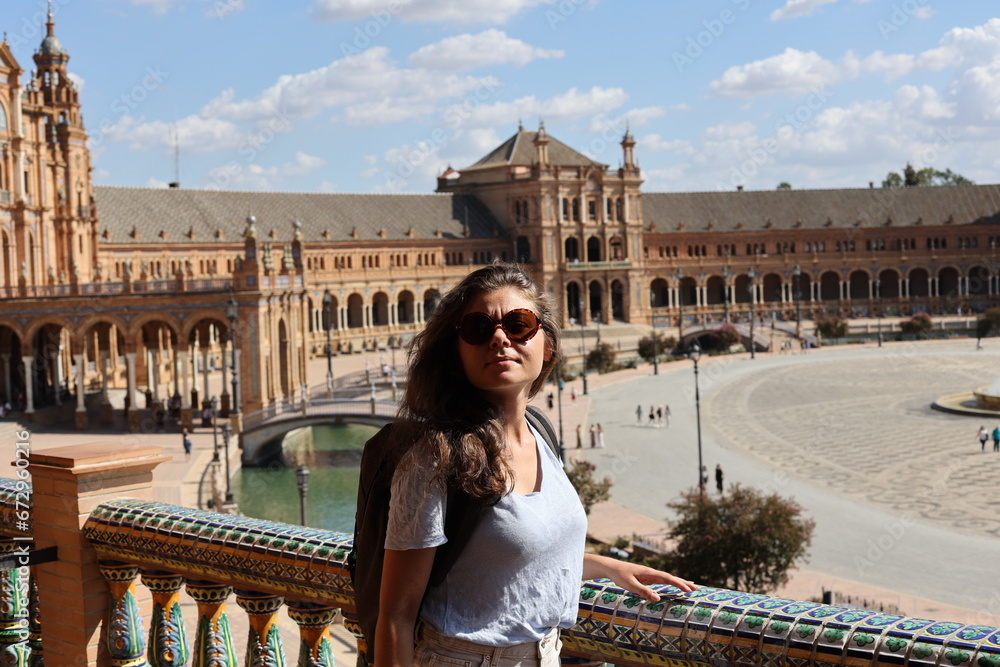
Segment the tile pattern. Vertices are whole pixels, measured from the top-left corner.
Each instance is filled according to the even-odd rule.
[[[23,480],[0,478],[0,535],[11,537],[24,537],[32,535],[30,511],[25,517],[24,510],[31,504],[32,492],[31,484]]]
[[[150,501],[124,499],[102,504],[92,512],[82,531],[101,557],[137,564],[144,568],[171,571],[192,579],[204,579],[229,583],[236,587],[300,600],[353,608],[353,591],[345,562],[351,546],[352,535],[260,520],[247,517],[213,513]]]
[[[565,654],[588,662],[599,661],[623,665],[673,667],[683,664],[752,665],[759,667],[800,667],[906,665],[933,667],[1000,667],[1000,628],[940,622],[705,587],[685,596],[671,586],[660,586],[662,601],[652,604],[603,580],[582,585],[577,624],[562,633]],[[352,543],[350,535],[172,506],[148,501],[122,500],[103,504],[92,513],[83,531],[102,557],[113,557],[124,561],[228,583],[243,588],[324,604],[325,610],[337,606],[353,613],[353,593],[344,561]]]
[[[1000,663],[1000,629],[939,622],[704,587],[686,596],[669,586],[660,587],[662,601],[651,604],[603,580],[585,583],[581,591],[580,612],[576,626],[563,632],[564,652],[591,660],[600,660],[623,665],[657,665],[672,667],[680,662],[713,665],[758,665],[764,667],[796,667],[832,665],[868,666],[905,664],[954,667],[997,667]]]

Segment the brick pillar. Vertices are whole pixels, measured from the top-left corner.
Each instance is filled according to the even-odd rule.
[[[32,453],[29,471],[32,477],[34,538],[36,548],[57,547],[59,560],[37,566],[37,583],[45,660],[47,664],[86,667],[110,664],[110,655],[104,641],[110,608],[109,588],[97,565],[98,556],[80,532],[92,509],[106,500],[125,497],[153,500],[153,468],[170,457],[162,456],[160,447],[123,444],[119,441],[88,444],[54,448]],[[152,611],[148,592],[139,606],[146,619]]]

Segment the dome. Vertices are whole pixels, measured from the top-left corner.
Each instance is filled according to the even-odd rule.
[[[40,46],[40,52],[42,55],[55,56],[60,56],[65,54],[65,51],[59,39],[54,35],[49,34],[45,37]]]

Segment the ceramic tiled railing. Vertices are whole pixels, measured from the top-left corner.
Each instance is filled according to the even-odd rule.
[[[345,564],[351,541],[350,535],[136,500],[104,502],[91,513],[82,532],[98,555],[113,598],[109,648],[117,664],[156,665],[238,664],[229,627],[226,603],[232,594],[249,616],[248,665],[283,665],[281,638],[274,619],[283,604],[300,627],[300,647],[309,653],[298,664],[334,665],[328,627],[338,608],[353,616],[353,594]],[[709,588],[685,595],[663,586],[661,602],[649,603],[606,582],[583,582],[577,625],[563,632],[564,654],[589,663],[606,662],[629,665],[709,664],[717,666],[796,667],[912,665],[922,667],[1000,667],[1000,629],[931,621]],[[198,604],[197,632],[190,647],[184,632],[178,602],[182,587]],[[135,586],[139,580],[152,591],[154,608],[148,641],[135,602]],[[18,526],[4,499],[10,489],[0,484],[0,531],[9,534]],[[10,595],[11,582],[4,578],[4,596]]]

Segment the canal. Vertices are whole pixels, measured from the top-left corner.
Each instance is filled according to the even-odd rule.
[[[307,498],[307,523],[312,527],[349,533],[353,532],[360,459],[364,444],[379,429],[362,425],[323,425],[300,430],[286,436],[285,448],[287,465],[275,465],[259,468],[243,468],[232,477],[231,484],[233,494],[242,514],[256,518],[293,524],[300,524],[300,503],[296,480],[296,464],[304,461],[310,468]]]

